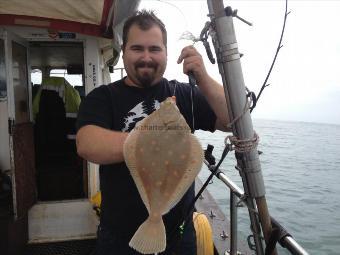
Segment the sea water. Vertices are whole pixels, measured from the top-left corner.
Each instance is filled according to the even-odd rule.
[[[299,122],[291,122],[264,120],[254,120],[253,125],[260,138],[258,149],[263,152],[260,156],[260,161],[265,185],[267,202],[270,214],[292,235],[295,240],[311,254],[327,255],[340,254],[340,131],[340,125],[323,124]],[[197,131],[196,135],[200,138],[203,148],[209,143],[215,147],[213,153],[216,158],[220,158],[224,145],[225,137],[231,134],[218,131],[214,133]],[[209,191],[211,192],[226,215],[229,216],[229,189],[215,177],[213,183],[208,186]],[[229,152],[221,167],[226,170],[223,172],[243,189],[241,178],[235,167],[236,161],[233,152]],[[250,225],[247,208],[238,208],[239,239],[245,239],[250,233]],[[204,167],[200,174],[200,178],[204,181],[211,173]],[[291,254],[287,251],[280,250],[280,254]]]

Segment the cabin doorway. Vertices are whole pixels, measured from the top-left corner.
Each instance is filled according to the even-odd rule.
[[[42,41],[36,40],[29,43],[32,89],[32,113],[34,121],[34,137],[35,147],[37,202],[29,212],[28,218],[29,226],[29,243],[36,243],[77,239],[92,238],[95,234],[97,224],[88,197],[88,177],[87,162],[77,155],[75,139],[76,130],[75,126],[78,110],[81,100],[85,96],[84,53],[84,41],[56,40]]]
[[[42,42],[36,41],[30,43],[29,48],[30,56],[33,106],[34,130],[35,152],[37,184],[37,196],[39,201],[54,201],[78,199],[86,198],[88,189],[87,172],[86,166],[82,159],[77,155],[75,140],[75,125],[77,113],[81,98],[85,93],[83,84],[84,54],[83,42]]]
[[[6,231],[16,233],[12,240],[5,240],[6,245],[11,244],[17,244],[36,243],[77,239],[94,238],[98,222],[88,198],[89,179],[87,162],[82,159],[77,155],[75,142],[75,124],[81,99],[85,94],[85,76],[84,72],[85,46],[87,38],[77,39],[67,38],[51,39],[42,34],[42,38],[27,39],[23,38],[28,34],[13,28],[6,29],[0,28],[0,64],[2,68],[0,74],[0,139],[5,142],[0,144],[0,171],[9,175],[12,182],[12,200],[8,210],[8,220],[5,221],[8,226],[0,233],[7,237]]]

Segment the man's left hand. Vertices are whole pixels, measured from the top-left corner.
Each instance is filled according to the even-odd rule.
[[[197,85],[204,84],[210,77],[207,72],[204,65],[203,59],[200,53],[192,46],[187,46],[182,49],[182,50],[177,62],[179,64],[183,62],[183,73],[187,74],[188,76],[189,72],[192,72],[196,80],[197,84]]]

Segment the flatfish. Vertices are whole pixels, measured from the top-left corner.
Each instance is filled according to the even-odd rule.
[[[136,126],[130,133],[123,146],[124,158],[136,185],[140,195],[148,211],[149,215],[145,222],[141,224],[128,244],[139,252],[145,254],[159,253],[165,250],[166,246],[166,234],[162,216],[178,203],[193,182],[202,167],[203,157],[203,150],[197,138],[191,134],[190,128],[181,114],[178,109],[174,98],[168,98],[160,104],[160,108],[136,124]]]

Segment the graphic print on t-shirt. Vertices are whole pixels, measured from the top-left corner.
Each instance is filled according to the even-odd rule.
[[[124,118],[124,126],[122,129],[123,132],[131,131],[135,126],[137,122],[138,122],[146,117],[154,111],[160,108],[160,102],[157,100],[149,100],[147,101],[143,101],[138,104],[130,110]]]

